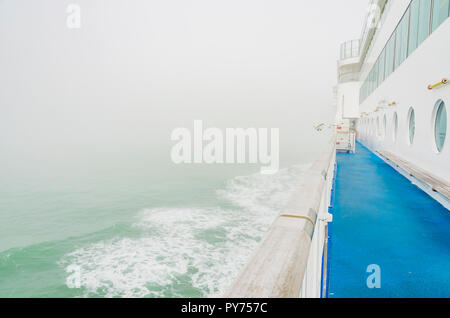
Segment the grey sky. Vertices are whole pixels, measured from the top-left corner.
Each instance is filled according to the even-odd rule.
[[[319,149],[315,144],[323,141],[325,137],[313,131],[312,125],[333,118],[332,87],[336,81],[336,62],[341,42],[359,37],[368,0],[325,0],[321,1],[291,0],[163,0],[83,0],[77,1],[47,0],[0,0],[0,145],[3,158],[27,157],[33,160],[54,161],[78,158],[81,154],[91,153],[92,157],[144,155],[169,158],[170,132],[178,126],[192,127],[193,119],[201,119],[208,125],[220,127],[281,127],[281,147],[285,156],[294,161],[309,160]],[[82,28],[77,30],[66,29],[66,5],[77,2],[82,8]]]

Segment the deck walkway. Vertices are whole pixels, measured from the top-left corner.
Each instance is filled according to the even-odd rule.
[[[388,161],[400,168],[427,186],[433,191],[439,193],[446,198],[450,200],[450,183],[432,174],[402,158],[390,152],[386,151],[378,151],[378,153]]]
[[[375,297],[450,297],[450,211],[447,210],[378,157],[358,143],[356,154],[337,154],[338,167],[336,182],[336,193],[333,210],[334,218],[331,226],[329,298]],[[372,264],[378,265],[381,270],[381,288],[368,289],[366,282],[371,273],[367,273],[367,267]]]

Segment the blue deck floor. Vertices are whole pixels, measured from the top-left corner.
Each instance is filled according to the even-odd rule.
[[[450,297],[450,212],[443,207],[384,162],[358,143],[356,154],[338,154],[337,159],[338,164],[333,212],[334,218],[330,230],[330,249],[329,298],[335,298],[422,297]],[[369,289],[366,282],[371,273],[366,273],[367,267],[372,264],[378,265],[381,271],[381,288]]]

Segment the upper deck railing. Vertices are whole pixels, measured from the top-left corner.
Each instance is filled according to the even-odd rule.
[[[301,185],[297,188],[288,205],[271,226],[247,265],[240,274],[226,296],[232,298],[278,298],[319,297],[323,294],[322,273],[326,276],[326,266],[321,262],[327,245],[327,231],[331,216],[328,212],[330,201],[335,168],[336,142],[336,137],[334,136],[321,156],[304,175]]]
[[[340,56],[338,66],[338,82],[343,83],[353,81],[359,81],[361,68],[364,62],[366,56],[372,44],[373,39],[380,21],[385,11],[387,0],[370,0],[368,10],[367,17],[366,15],[364,26],[360,39],[349,41],[341,44],[340,51]]]
[[[353,40],[345,42],[346,43],[341,44],[340,53],[340,60],[343,60],[351,58],[359,57],[360,53],[360,41],[358,38],[357,40]]]

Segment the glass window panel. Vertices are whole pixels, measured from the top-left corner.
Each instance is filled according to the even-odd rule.
[[[378,87],[378,74],[379,64],[379,60],[376,61],[378,62],[376,62],[374,67],[373,82],[374,92]]]
[[[363,102],[364,98],[364,84],[363,84],[360,89],[360,94],[359,98],[360,104]]]
[[[367,91],[367,79],[364,83],[364,100],[365,100],[368,94]]]
[[[397,27],[396,32],[397,36],[396,34],[395,50],[394,69],[395,69],[399,66],[400,62],[401,54],[400,55],[401,49],[402,32],[401,28],[402,26],[401,22]]]
[[[360,90],[360,103],[362,103],[364,101],[365,97],[365,81]]]
[[[433,16],[432,27],[432,31],[434,31],[448,18],[449,14],[449,10],[450,0],[434,0],[433,5]]]
[[[353,57],[355,57],[359,56],[359,40],[355,40],[353,41],[352,42],[352,53]]]
[[[437,148],[439,152],[441,152],[444,146],[447,130],[447,115],[446,108],[444,102],[441,102],[438,109],[436,114],[435,127],[435,139]]]
[[[370,77],[368,77],[366,85],[367,86],[366,89],[366,99],[370,94]]]
[[[409,25],[409,8],[404,15],[402,19],[397,28],[396,48],[395,57],[395,68],[396,68],[401,65],[406,58],[407,56],[408,35]]]
[[[393,72],[394,68],[394,62],[395,50],[394,52],[395,46],[395,32],[391,37],[386,47],[386,61],[385,74],[385,78],[386,78]]]
[[[366,85],[366,99],[370,94],[370,77],[368,77]]]
[[[368,78],[367,87],[367,94],[366,98],[369,97],[371,93],[370,88],[370,77]]]
[[[372,82],[371,93],[373,93],[375,91],[376,87],[376,80],[375,82],[376,74],[376,64],[375,64],[372,69],[372,78],[371,76]]]
[[[408,55],[410,55],[418,46],[418,38],[419,18],[420,0],[413,0],[411,4],[410,29],[409,36],[409,40]]]
[[[361,88],[360,93],[360,103],[361,103],[365,100],[366,96],[366,82],[365,80]]]
[[[430,26],[431,6],[432,0],[419,0],[419,11],[418,32],[418,41],[417,46],[418,46],[426,39],[427,39],[430,33]]]
[[[345,58],[347,58],[351,57],[351,43],[347,42],[345,48]]]
[[[379,65],[378,82],[378,86],[380,86],[384,80],[385,68],[385,49],[384,49],[381,54],[379,58]]]
[[[364,82],[363,98],[364,99],[366,99],[367,93],[366,94],[367,90],[367,82]]]
[[[364,95],[363,99],[365,100],[367,96],[367,79],[364,83],[364,86],[363,97]]]

